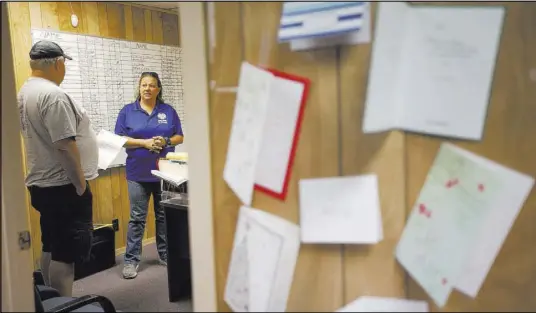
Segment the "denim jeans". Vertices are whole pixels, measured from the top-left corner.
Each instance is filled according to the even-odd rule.
[[[155,216],[156,232],[156,240],[157,250],[160,258],[167,261],[166,239],[165,226],[165,217],[163,208],[160,207],[159,203],[161,200],[161,187],[160,182],[138,182],[127,180],[130,203],[130,219],[128,224],[126,254],[124,258],[125,264],[139,264],[142,250],[142,242],[145,229],[149,201],[151,194],[153,195]]]

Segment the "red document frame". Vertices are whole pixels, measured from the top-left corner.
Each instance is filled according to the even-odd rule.
[[[301,83],[304,87],[301,100],[291,147],[285,177],[283,184],[282,192],[277,192],[257,184],[254,185],[254,189],[269,195],[280,200],[284,201],[287,195],[289,182],[298,142],[302,123],[305,106],[308,97],[310,86],[310,79],[283,72],[274,69],[264,68],[266,70],[270,72],[277,77],[286,79]]]

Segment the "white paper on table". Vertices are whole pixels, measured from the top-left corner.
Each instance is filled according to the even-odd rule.
[[[266,118],[263,131],[259,156],[257,163],[255,183],[277,193],[282,193],[288,168],[288,164],[293,142],[304,90],[304,85],[298,82],[278,77],[274,77],[270,90]]]
[[[495,162],[474,154],[450,144],[443,144],[450,147],[458,153],[492,171],[501,181],[502,188],[498,191],[494,201],[490,205],[491,214],[489,219],[482,223],[476,243],[472,248],[466,264],[455,284],[455,288],[469,296],[476,297],[500,250],[512,226],[534,185],[534,178],[505,167]]]
[[[290,41],[290,47],[291,51],[295,51],[308,50],[327,47],[346,45],[365,44],[370,42],[371,38],[371,21],[370,2],[363,2],[363,8],[361,28],[358,30],[338,35],[310,38],[298,39]]]
[[[107,169],[113,162],[123,149],[123,145],[126,143],[127,139],[123,137],[103,129],[99,132],[97,136],[98,154],[99,155],[98,162],[98,167],[101,169]]]
[[[240,312],[285,312],[300,246],[299,237],[299,227],[283,219],[265,212],[242,205],[240,209],[236,232],[224,299],[234,312]]]
[[[373,48],[373,52],[363,125],[363,131],[367,133],[398,129],[451,137],[478,140],[482,137],[489,97],[504,15],[504,7],[414,7],[404,3],[382,2],[379,6],[379,12]],[[386,111],[391,112],[389,120],[384,116]]]
[[[157,170],[151,170],[151,174],[160,178],[165,181],[171,183],[176,186],[179,186],[188,181],[188,177],[182,177],[172,174],[164,172]]]
[[[383,240],[383,231],[380,208],[377,176],[371,174],[358,176],[305,179],[301,179],[299,183],[301,242],[306,243],[363,244],[375,244]]]
[[[402,299],[385,297],[366,296],[362,296],[335,312],[430,312],[426,301]]]
[[[256,170],[264,124],[266,119],[266,113],[270,90],[270,86],[274,79],[273,74],[267,71],[258,68],[244,61],[241,67],[240,77],[234,113],[223,176],[224,179],[243,204],[250,205],[252,200]]]

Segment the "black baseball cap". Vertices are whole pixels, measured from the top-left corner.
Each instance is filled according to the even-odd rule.
[[[52,41],[42,40],[34,44],[29,53],[30,59],[35,60],[39,59],[50,58],[63,57],[67,59],[72,60],[71,56],[66,55],[60,46]]]

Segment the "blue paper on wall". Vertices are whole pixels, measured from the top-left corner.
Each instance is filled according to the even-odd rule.
[[[284,2],[283,9],[278,36],[279,42],[286,42],[292,40],[336,35],[357,31],[363,27],[363,17],[366,7],[364,2]]]

